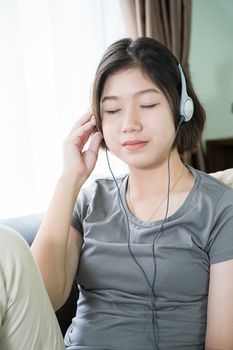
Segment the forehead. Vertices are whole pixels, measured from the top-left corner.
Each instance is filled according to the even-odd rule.
[[[111,94],[115,95],[119,95],[132,92],[139,90],[154,89],[161,93],[161,92],[156,83],[150,79],[148,75],[138,67],[129,68],[120,70],[108,76],[103,87],[101,99],[106,95]]]

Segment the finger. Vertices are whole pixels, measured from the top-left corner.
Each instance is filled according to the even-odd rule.
[[[83,158],[86,163],[88,169],[89,169],[92,171],[96,163],[98,155],[98,151],[102,140],[103,138],[102,134],[100,132],[96,132],[93,136],[90,142],[89,146],[87,150],[83,152]]]
[[[93,112],[92,109],[88,109],[87,111],[82,117],[78,119],[72,128],[70,134],[75,130],[86,123],[91,120],[93,116]]]
[[[77,135],[79,134],[81,136],[85,133],[89,133],[90,135],[93,131],[96,125],[95,119],[91,119],[91,120],[87,122],[78,128],[75,132],[75,134],[77,130]]]
[[[97,154],[100,146],[103,139],[103,135],[99,132],[96,132],[93,136],[90,142],[88,149],[88,151],[91,151]]]
[[[92,129],[96,126],[96,122],[94,118],[91,118],[90,120],[86,122],[82,125],[80,125],[77,127],[76,128],[74,127],[70,134],[71,137],[72,135],[73,134],[78,134],[82,135],[85,132],[89,130],[94,130]]]
[[[90,137],[94,129],[95,125],[95,121],[92,120],[88,122],[74,131],[68,138],[68,140],[69,140],[80,148],[81,151],[82,149]]]

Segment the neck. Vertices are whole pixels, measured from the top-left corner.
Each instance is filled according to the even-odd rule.
[[[130,168],[130,172],[129,181],[130,191],[134,196],[143,198],[147,197],[151,197],[155,196],[162,195],[167,192],[168,186],[168,161],[165,161],[164,163],[157,167],[153,169],[146,169]],[[185,167],[180,158],[177,152],[172,152],[170,159],[170,188],[174,185],[177,180],[184,170]]]

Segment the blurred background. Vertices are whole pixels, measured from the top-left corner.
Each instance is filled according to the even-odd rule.
[[[233,25],[233,2],[229,0],[155,0],[151,1],[135,0],[0,0],[0,218],[26,215],[46,210],[62,166],[62,143],[74,123],[89,107],[92,82],[98,62],[106,47],[116,40],[128,36],[134,37],[146,35],[161,39],[177,56],[186,70],[190,74],[196,91],[207,112],[207,123],[198,155],[188,155],[189,161],[202,170],[214,171],[233,166],[233,47],[232,43]],[[104,155],[101,153],[94,173],[90,181],[95,177],[109,175]],[[112,165],[116,173],[121,173],[126,170],[120,162],[112,157]]]

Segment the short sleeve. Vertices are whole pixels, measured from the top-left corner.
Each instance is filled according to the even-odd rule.
[[[233,189],[226,189],[218,203],[215,211],[213,227],[210,235],[207,250],[208,255],[209,253],[210,264],[212,264],[228,260],[233,259]]]
[[[90,200],[89,199],[88,192],[87,188],[82,188],[77,198],[73,213],[72,218],[71,225],[83,235],[83,221],[87,214],[87,212],[89,205]]]

